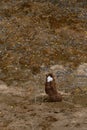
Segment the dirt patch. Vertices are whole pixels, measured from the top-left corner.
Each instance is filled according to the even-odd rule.
[[[63,101],[58,103],[59,102],[53,103],[54,102],[49,102],[46,100],[41,100],[42,96],[44,99],[43,95],[40,96],[35,99],[35,95],[33,96],[29,95],[29,94],[26,90],[26,96],[25,94],[17,95],[18,91],[16,90],[14,91],[13,89],[13,93],[8,93],[10,92],[4,93],[0,93],[0,128],[3,130],[9,130],[7,129],[13,130],[17,129],[18,130],[22,130],[26,129],[27,130],[31,129],[33,130],[44,129],[42,130],[49,129],[55,129],[59,128],[64,129],[64,128],[71,129],[73,128],[86,129],[87,125],[87,118],[86,114],[87,110],[87,101],[85,101],[87,97],[87,95],[83,96],[77,95],[79,96],[73,96],[71,95],[67,97],[67,96],[63,98]],[[14,95],[12,94],[15,93]],[[24,91],[23,93],[25,93]]]

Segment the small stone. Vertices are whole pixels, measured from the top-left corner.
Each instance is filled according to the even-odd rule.
[[[15,107],[11,106],[11,110],[12,109]]]

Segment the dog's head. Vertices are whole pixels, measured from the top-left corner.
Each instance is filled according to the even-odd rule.
[[[50,73],[46,75],[46,82],[50,82],[54,80],[54,77],[52,73]]]

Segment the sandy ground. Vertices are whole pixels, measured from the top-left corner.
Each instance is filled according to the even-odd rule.
[[[42,94],[40,93],[33,94],[35,87],[31,85],[31,89],[25,89],[21,87],[16,87],[12,86],[8,87],[4,84],[4,85],[1,84],[0,86],[0,130],[59,130],[57,129],[64,130],[86,130],[87,128],[87,95],[85,94],[80,94],[76,95],[75,93],[74,95],[66,93],[64,96],[63,92],[63,101],[61,102],[48,102],[47,99],[46,94],[45,96],[44,91]],[[2,87],[4,88],[2,89],[1,89]]]

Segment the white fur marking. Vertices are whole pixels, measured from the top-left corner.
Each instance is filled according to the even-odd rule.
[[[53,81],[53,78],[50,76],[47,77],[47,82]]]

